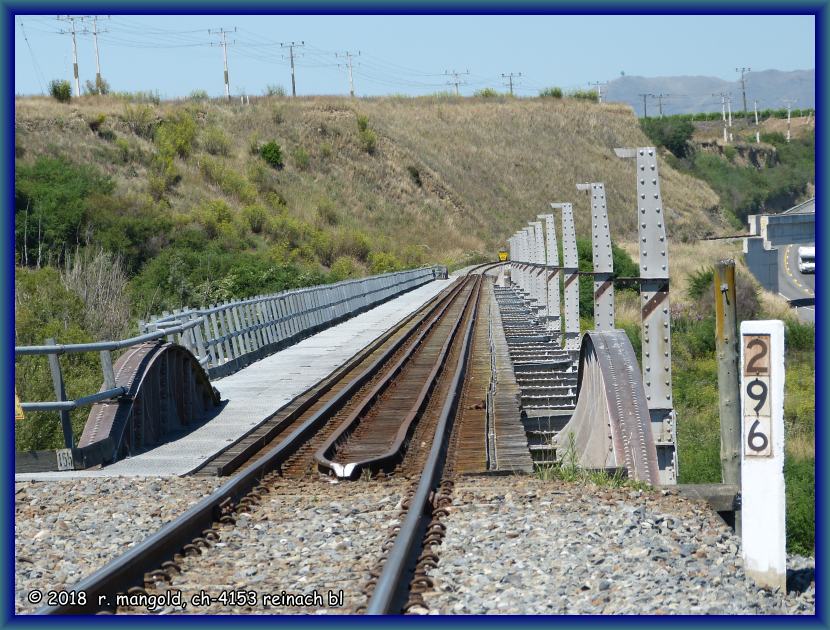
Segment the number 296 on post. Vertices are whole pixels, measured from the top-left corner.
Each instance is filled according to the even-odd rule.
[[[743,335],[744,351],[742,406],[744,419],[744,433],[743,437],[745,457],[772,457],[770,382],[770,335]]]

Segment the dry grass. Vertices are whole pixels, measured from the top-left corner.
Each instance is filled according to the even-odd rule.
[[[447,98],[386,98],[353,100],[333,97],[295,98],[260,98],[245,106],[218,101],[164,103],[132,106],[150,108],[156,121],[185,107],[198,123],[200,133],[218,126],[230,140],[229,156],[216,158],[245,176],[250,168],[249,142],[275,139],[288,157],[299,147],[309,155],[308,168],[299,168],[289,158],[283,171],[269,173],[272,188],[285,199],[291,215],[310,223],[317,221],[319,205],[332,204],[343,228],[361,229],[390,251],[417,250],[428,260],[450,262],[475,252],[494,253],[508,236],[555,201],[574,201],[578,234],[588,236],[588,199],[575,193],[577,181],[605,181],[614,240],[636,238],[634,165],[613,155],[613,147],[649,144],[629,107],[550,99],[488,101]],[[45,154],[61,154],[83,163],[94,163],[113,177],[119,191],[137,195],[147,194],[146,159],[120,160],[116,146],[94,134],[87,123],[103,113],[105,127],[149,158],[154,149],[152,143],[131,133],[124,120],[126,103],[113,98],[94,96],[74,100],[67,106],[39,97],[16,99],[16,144],[23,149],[23,161]],[[718,198],[705,184],[660,164],[670,237],[687,242],[726,229],[717,212]],[[237,209],[243,204],[203,178],[198,163],[206,153],[198,147],[189,159],[175,161],[183,179],[168,196],[172,213],[186,215],[203,199],[222,198]],[[369,126],[378,136],[377,149],[372,156],[361,147],[356,120],[358,113],[367,116]]]

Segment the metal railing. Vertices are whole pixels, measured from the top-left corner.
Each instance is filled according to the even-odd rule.
[[[15,346],[15,356],[47,355],[55,393],[57,400],[44,402],[21,402],[24,411],[59,411],[66,448],[73,448],[73,439],[69,411],[105,400],[114,399],[127,394],[127,388],[116,384],[113,367],[112,352],[163,338],[172,343],[177,343],[189,349],[212,378],[227,375],[304,337],[395,296],[424,284],[438,277],[446,277],[446,269],[441,267],[429,267],[310,287],[213,305],[207,308],[178,310],[139,323],[140,335],[123,340],[76,344],[57,344],[55,339],[47,339],[44,346]],[[62,354],[92,352],[99,352],[104,385],[102,391],[72,400],[67,399],[62,372],[58,358]]]

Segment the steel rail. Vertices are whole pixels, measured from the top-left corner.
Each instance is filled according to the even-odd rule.
[[[462,308],[451,329],[428,376],[406,416],[401,423],[396,436],[389,449],[381,455],[352,462],[341,463],[332,460],[336,445],[344,442],[351,434],[365,412],[400,375],[403,369],[422,347],[427,336],[435,327],[451,306],[449,301],[440,312],[421,333],[406,355],[390,368],[381,380],[368,394],[359,406],[357,406],[318,450],[314,456],[320,470],[324,472],[332,472],[340,478],[351,478],[358,474],[363,467],[380,464],[395,457],[400,451],[405,437],[413,421],[423,406],[436,380],[464,316],[466,304]],[[460,297],[460,290],[454,297],[452,302]]]
[[[275,447],[246,467],[213,492],[131,549],[71,587],[68,592],[85,593],[84,604],[80,603],[79,598],[68,598],[71,603],[54,606],[44,606],[34,611],[35,615],[88,614],[115,608],[117,593],[125,593],[130,587],[142,585],[144,574],[158,568],[220,519],[223,507],[233,506],[258,485],[266,474],[276,469],[306,441],[377,373],[394,354],[398,343],[387,350],[365,370]],[[454,383],[456,387],[459,376],[457,371]],[[432,311],[428,311],[422,319],[427,319]],[[469,325],[465,340],[469,343]],[[461,283],[452,290],[460,290]],[[474,269],[491,264],[487,263]]]
[[[401,592],[414,551],[422,533],[430,498],[446,459],[449,436],[461,391],[472,341],[472,335],[477,314],[481,282],[479,277],[475,290],[471,293],[472,309],[464,333],[462,350],[435,431],[431,448],[415,493],[409,503],[409,508],[367,606],[366,614],[396,614],[401,612],[403,606],[400,602]]]

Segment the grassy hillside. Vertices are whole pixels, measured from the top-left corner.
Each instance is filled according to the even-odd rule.
[[[117,231],[109,230],[113,220],[141,235],[139,243],[121,243],[140,251],[129,260],[131,273],[140,273],[145,265],[176,243],[183,232],[200,233],[209,240],[236,240],[241,251],[255,252],[274,262],[291,262],[325,273],[339,257],[349,259],[340,265],[348,274],[372,271],[371,253],[387,256],[373,267],[459,261],[475,253],[490,255],[516,229],[556,200],[575,200],[578,232],[587,235],[587,202],[573,187],[578,180],[605,180],[615,239],[631,240],[636,234],[634,165],[613,156],[612,147],[648,144],[629,107],[554,99],[515,100],[511,99],[390,98],[354,101],[342,98],[262,99],[247,106],[209,101],[133,105],[110,97],[86,97],[65,105],[41,97],[16,100],[16,148],[18,171],[46,155],[89,167],[107,179],[85,200],[68,245],[91,243],[118,250]],[[662,164],[664,193],[671,237],[689,240],[721,230],[717,196],[705,185]],[[255,151],[270,140],[281,147],[284,167],[272,169]],[[37,247],[30,232],[29,247]]]

